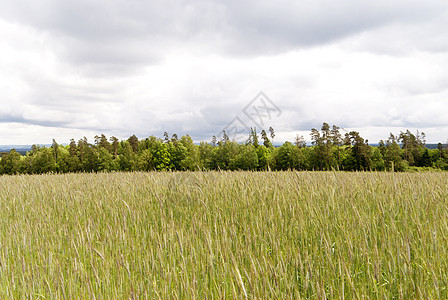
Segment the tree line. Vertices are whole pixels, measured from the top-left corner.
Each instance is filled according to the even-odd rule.
[[[152,136],[140,140],[134,135],[125,140],[120,140],[115,137],[107,138],[104,134],[96,136],[93,145],[85,137],[77,142],[73,138],[68,146],[60,145],[54,140],[50,147],[34,146],[24,157],[13,149],[8,153],[4,153],[0,159],[0,174],[29,174],[81,172],[119,171],[210,170],[309,170],[380,171],[401,171],[425,169],[435,169],[448,170],[448,150],[441,145],[436,149],[425,148],[425,134],[417,132],[415,135],[408,130],[397,135],[392,134],[385,140],[381,140],[377,146],[371,146],[356,130],[342,134],[339,127],[324,122],[320,130],[313,128],[311,132],[311,146],[307,146],[304,136],[297,136],[294,142],[285,142],[281,147],[275,147],[271,144],[275,134],[272,126],[267,133],[264,129],[260,134],[252,128],[246,143],[238,143],[229,139],[225,131],[222,138],[213,137],[211,142],[202,142],[197,146],[188,134],[179,138],[175,133],[171,137],[165,132],[162,139]]]

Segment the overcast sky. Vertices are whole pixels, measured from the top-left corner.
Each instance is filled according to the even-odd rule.
[[[247,127],[256,126],[242,110],[262,91],[279,110],[264,121],[263,128],[274,127],[277,141],[293,140],[296,134],[303,134],[308,141],[311,127],[320,128],[324,121],[351,130],[357,130],[373,144],[388,137],[390,131],[397,133],[407,128],[426,132],[428,142],[446,142],[448,134],[448,2],[444,0],[344,0],[251,0],[247,1],[185,0],[144,1],[140,0],[0,0],[0,144],[19,144],[50,143],[53,137],[61,144],[86,136],[92,141],[94,135],[101,133],[123,139],[135,133],[140,138],[155,135],[161,137],[164,131],[181,135],[189,133],[196,141],[209,140],[237,116]]]

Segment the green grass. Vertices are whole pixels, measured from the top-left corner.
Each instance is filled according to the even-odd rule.
[[[448,176],[444,173],[417,173],[247,172],[193,172],[189,173],[137,173],[79,174],[0,177],[0,298],[53,299],[77,299],[232,298],[348,298],[408,299],[415,298],[448,298]]]

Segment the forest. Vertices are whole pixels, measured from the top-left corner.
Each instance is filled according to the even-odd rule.
[[[339,127],[324,122],[320,130],[313,128],[310,134],[312,143],[308,147],[304,136],[297,136],[294,142],[285,142],[282,146],[274,147],[272,141],[276,135],[271,127],[267,132],[263,129],[259,135],[256,129],[252,129],[245,144],[231,141],[225,131],[219,140],[215,135],[210,142],[195,144],[189,134],[179,138],[175,133],[171,136],[165,132],[163,138],[152,136],[139,140],[135,135],[121,141],[115,137],[107,138],[104,134],[96,136],[93,145],[85,137],[77,142],[73,138],[68,145],[59,145],[54,139],[51,147],[34,146],[24,157],[13,149],[8,153],[3,153],[0,162],[0,174],[25,174],[130,171],[158,171],[213,170],[297,170],[301,171],[324,170],[363,171],[403,171],[448,170],[448,150],[440,143],[437,149],[429,149],[425,147],[425,134],[418,132],[414,134],[407,130],[395,135],[391,133],[387,139],[379,141],[378,146],[373,146],[356,131],[347,132],[343,135]]]

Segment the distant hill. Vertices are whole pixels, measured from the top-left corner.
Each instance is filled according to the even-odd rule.
[[[437,149],[438,147],[438,143],[432,143],[430,144],[426,144],[425,146],[426,148],[431,150],[432,149]],[[377,147],[380,145],[377,143],[371,143],[373,144],[368,144],[375,147]],[[447,146],[446,144],[443,144],[443,147],[444,149],[448,147]],[[400,145],[401,147],[401,144]]]
[[[438,144],[426,144],[426,148],[431,149],[436,149],[438,148]],[[442,146],[444,149],[448,147],[446,146],[448,145],[444,144]]]
[[[0,145],[0,153],[4,152],[8,152],[12,149],[14,149],[19,153],[22,155],[26,155],[27,152],[32,150],[31,149],[32,145]],[[47,147],[52,146],[49,144],[47,145],[39,145]]]
[[[12,149],[14,149],[19,153],[22,155],[26,155],[27,152],[31,150],[31,145],[0,145],[0,152],[8,152]]]

